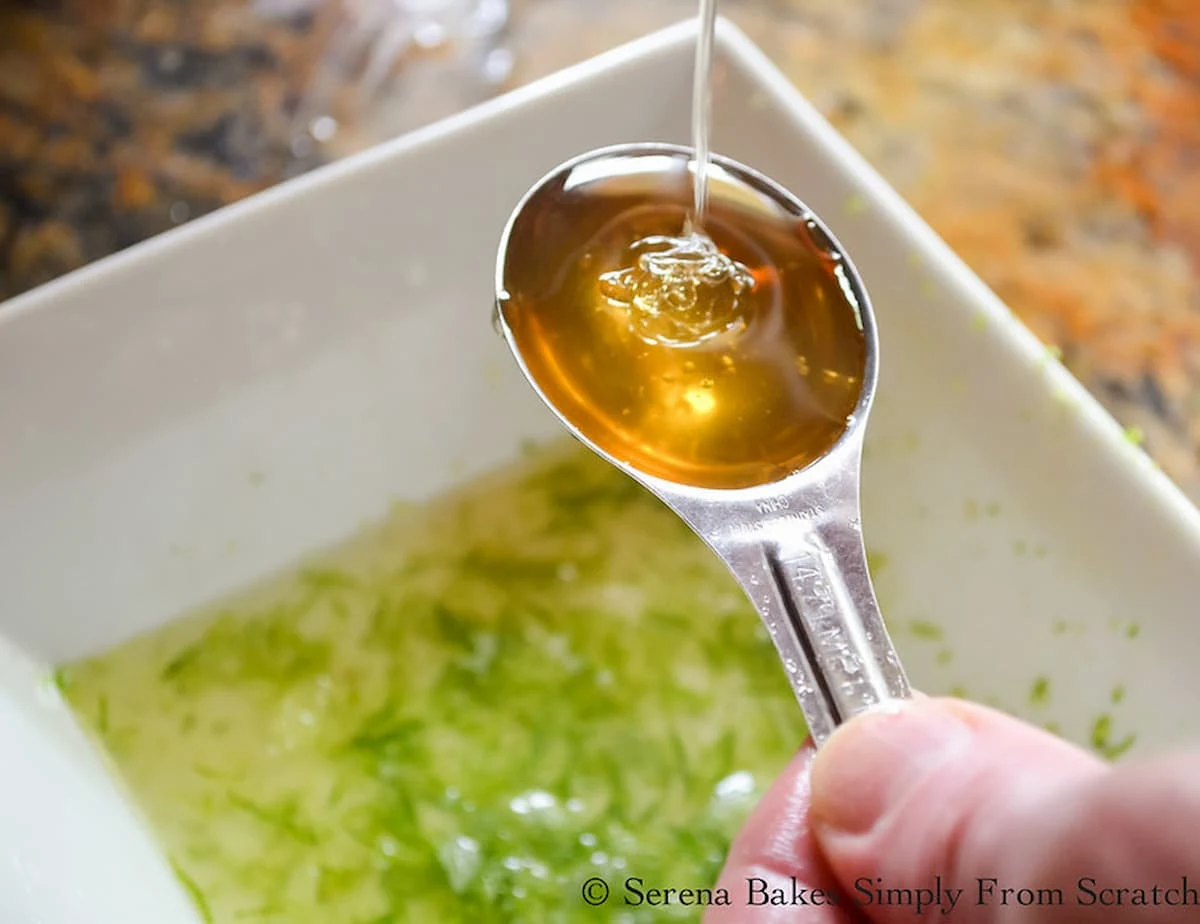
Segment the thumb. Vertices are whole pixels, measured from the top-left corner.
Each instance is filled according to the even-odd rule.
[[[925,900],[926,914],[941,911],[970,924],[1028,924],[1045,921],[1121,921],[1133,924],[1193,918],[1200,895],[1200,758],[1193,756],[1113,767],[1048,733],[989,709],[954,700],[924,699],[856,718],[834,734],[812,763],[810,817],[816,845],[849,898],[875,922],[912,921],[917,900]]]

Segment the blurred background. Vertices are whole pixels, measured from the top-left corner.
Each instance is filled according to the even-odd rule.
[[[738,24],[1067,364],[1194,499],[1200,498],[1200,4],[1191,0],[724,0],[720,12]],[[0,0],[0,300],[236,200],[696,13],[693,0]]]

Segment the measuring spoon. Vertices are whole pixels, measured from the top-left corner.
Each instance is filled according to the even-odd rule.
[[[909,684],[882,619],[868,570],[860,517],[860,470],[865,428],[877,383],[878,343],[871,305],[856,269],[828,230],[801,201],[770,179],[728,158],[712,157],[712,169],[720,173],[723,183],[712,195],[740,195],[763,203],[803,225],[837,267],[847,312],[855,312],[866,344],[858,401],[839,438],[823,455],[801,468],[755,484],[721,489],[647,472],[621,453],[599,447],[590,416],[579,411],[589,396],[577,396],[581,404],[558,406],[534,374],[512,320],[522,310],[522,287],[530,261],[545,261],[537,242],[562,231],[566,217],[561,207],[563,191],[610,179],[622,190],[639,189],[652,196],[655,183],[694,167],[690,149],[668,145],[640,144],[605,148],[579,156],[557,167],[529,190],[513,212],[501,239],[497,264],[495,322],[523,372],[541,399],[575,438],[648,489],[684,520],[728,566],[770,633],[815,743],[820,746],[841,723],[875,706],[911,696]],[[803,312],[804,304],[783,306],[785,310]]]

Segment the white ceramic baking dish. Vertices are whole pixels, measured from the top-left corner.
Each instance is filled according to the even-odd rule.
[[[424,497],[509,459],[523,440],[557,437],[556,425],[525,384],[489,323],[495,246],[509,211],[527,187],[560,161],[592,148],[624,141],[688,142],[693,26],[688,24],[644,39],[449,120],[243,202],[0,306],[0,920],[7,924],[170,924],[196,916],[139,821],[45,680],[52,663],[107,648],[349,535],[400,497]],[[738,31],[721,24],[714,147],[782,182],[821,214],[855,259],[877,306],[883,370],[864,472],[864,523],[883,607],[915,684],[933,693],[955,689],[1055,726],[1072,739],[1137,735],[1134,750],[1169,743],[1197,731],[1200,570],[1200,516],[1021,325]]]

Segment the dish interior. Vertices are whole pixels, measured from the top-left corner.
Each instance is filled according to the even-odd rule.
[[[217,924],[249,920],[319,924],[336,908],[339,919],[403,921],[591,919],[595,910],[577,898],[588,877],[713,884],[734,831],[804,737],[803,722],[768,637],[726,569],[669,510],[617,470],[571,443],[545,451],[429,507],[400,508],[382,525],[289,576],[101,656],[59,670],[59,686],[129,785],[179,873]]]

